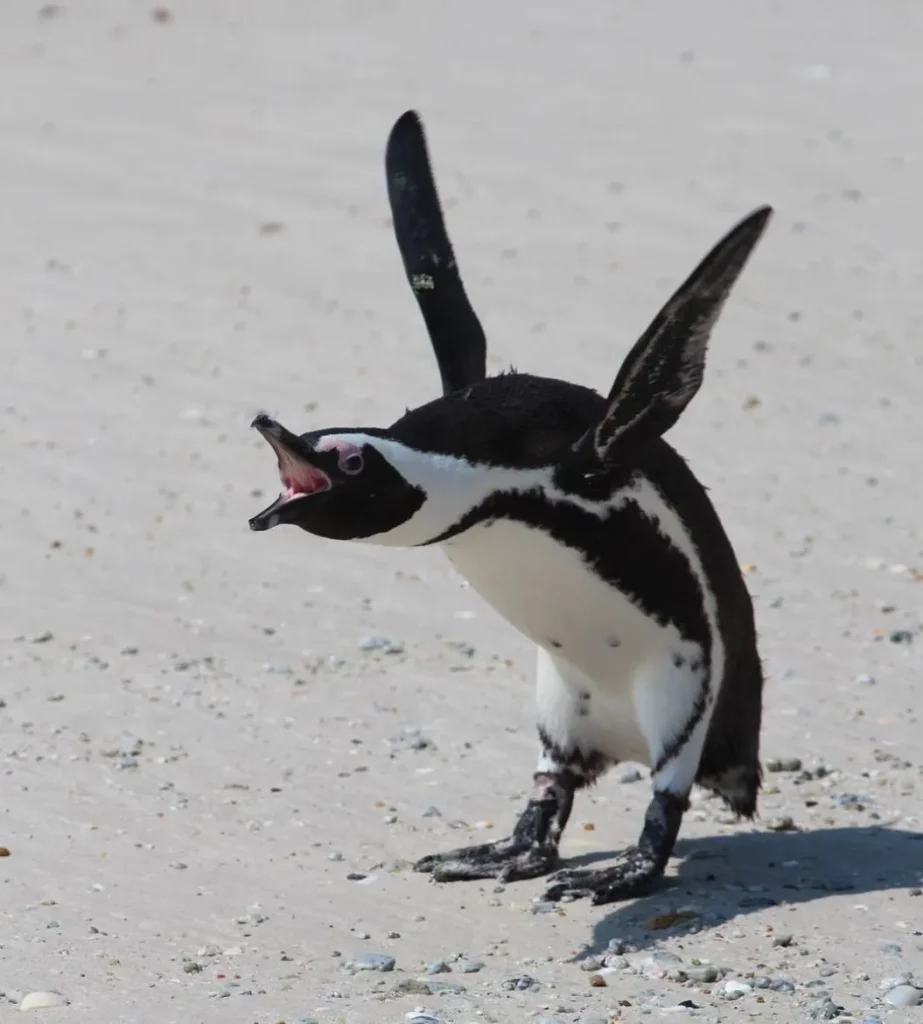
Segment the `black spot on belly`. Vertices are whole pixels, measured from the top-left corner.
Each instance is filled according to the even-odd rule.
[[[557,640],[549,638],[548,642],[550,646],[556,649],[560,649],[562,646],[561,642]]]
[[[621,645],[621,641],[616,637],[610,637],[607,641],[608,646],[611,648],[619,648]]]
[[[682,668],[685,663],[685,658],[680,654],[674,652],[672,657],[674,666],[677,668]]]

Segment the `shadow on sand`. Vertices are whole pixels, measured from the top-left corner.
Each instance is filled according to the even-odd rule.
[[[644,924],[650,917],[693,904],[703,914],[699,921],[702,930],[719,926],[728,919],[759,911],[774,904],[798,904],[828,898],[831,894],[848,892],[855,895],[920,886],[923,881],[923,834],[879,826],[863,828],[835,828],[801,832],[755,832],[679,841],[674,857],[681,860],[676,877],[671,877],[655,891],[628,904],[597,908],[603,915],[594,926],[592,936],[577,958],[606,951],[610,939],[624,940],[640,951],[657,945],[671,932],[647,929]],[[568,867],[597,863],[616,856],[612,853],[569,858]]]

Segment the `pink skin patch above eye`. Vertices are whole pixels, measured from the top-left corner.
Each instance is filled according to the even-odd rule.
[[[314,448],[319,452],[336,451],[338,454],[338,460],[341,471],[345,462],[351,455],[362,455],[361,447],[356,445],[344,438],[333,435],[328,435],[320,439]]]

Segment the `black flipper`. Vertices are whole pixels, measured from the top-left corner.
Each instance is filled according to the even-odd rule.
[[[482,381],[486,376],[486,341],[484,331],[466,295],[446,229],[431,169],[421,120],[416,112],[408,111],[397,120],[389,136],[385,160],[387,183],[395,234],[407,277],[423,316],[438,363],[444,395]]]
[[[591,441],[599,458],[607,462],[638,442],[643,443],[663,434],[673,426],[700,387],[704,374],[707,345],[713,328],[733,287],[772,216],[772,207],[764,206],[753,212],[725,236],[706,256],[660,311],[624,360],[609,395],[607,412],[595,429],[583,441]]]

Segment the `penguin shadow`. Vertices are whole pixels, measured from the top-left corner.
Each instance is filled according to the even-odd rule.
[[[873,827],[833,828],[799,832],[753,832],[678,841],[674,857],[680,859],[677,875],[668,877],[655,890],[629,904],[615,906],[594,924],[591,938],[575,959],[607,951],[610,940],[621,940],[638,950],[657,947],[665,937],[688,928],[691,921],[679,922],[674,929],[661,927],[670,919],[650,920],[690,906],[700,915],[694,920],[701,932],[724,925],[727,921],[780,904],[801,904],[824,899],[836,894],[850,893],[860,901],[863,893],[911,888],[923,885],[923,834],[879,826]],[[610,853],[572,858],[567,867],[598,863],[615,855]]]

